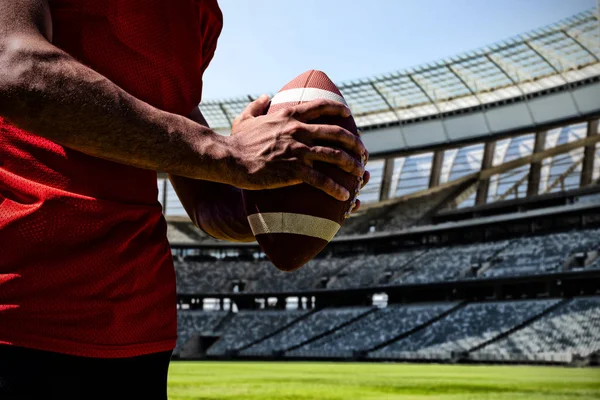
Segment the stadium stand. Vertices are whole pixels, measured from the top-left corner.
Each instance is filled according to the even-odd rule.
[[[600,351],[600,296],[592,296],[567,300],[555,299],[480,302],[466,304],[454,303],[395,305],[379,309],[367,307],[333,308],[312,312],[297,310],[271,310],[241,311],[233,315],[219,331],[214,330],[228,313],[217,311],[180,311],[177,355],[188,340],[200,335],[219,336],[219,340],[208,350],[208,356],[224,356],[238,350],[241,356],[271,356],[285,352],[285,357],[295,358],[344,359],[376,349],[368,354],[368,359],[428,360],[449,360],[459,356],[479,361],[548,362],[569,362],[576,358],[588,357]]]
[[[192,310],[178,311],[178,335],[176,347],[174,351],[174,355],[179,355],[184,346],[193,336],[209,333],[214,334],[214,330],[222,320],[226,317],[227,313],[223,311],[217,311],[207,312]]]
[[[486,263],[494,256],[501,252],[509,245],[509,241],[500,241],[496,242],[486,243],[462,246],[442,247],[428,251],[413,264],[412,268],[394,280],[393,282],[414,283],[420,283],[458,279],[468,277],[472,266],[480,266]]]
[[[422,356],[424,358],[449,359],[456,353],[466,352],[539,314],[549,307],[557,303],[557,300],[532,300],[528,301],[472,303],[452,313],[421,330],[405,338],[390,344],[369,355],[373,358],[417,358]]]
[[[363,318],[315,341],[309,343],[285,354],[294,357],[348,358],[351,358],[355,352],[365,351],[384,343],[427,323],[438,316],[454,307],[457,303],[444,303],[442,304],[425,304],[401,306],[392,306],[380,309],[368,314]]]
[[[338,273],[331,278],[327,285],[327,288],[334,289],[339,289],[375,285],[389,282],[407,266],[424,254],[425,250],[410,251],[373,255],[359,255],[354,257],[341,268]]]
[[[592,230],[578,231],[536,236],[516,240],[492,260],[493,267],[484,272],[484,276],[520,275],[553,272],[563,269],[570,256],[579,253],[586,253],[600,248],[600,229],[590,229]]]
[[[492,361],[504,360],[523,361],[570,361],[575,357],[586,357],[600,350],[600,297],[584,297],[572,299],[535,322],[521,329],[501,340],[484,347],[472,355],[473,359]]]
[[[269,261],[248,261],[226,260],[197,262],[193,261],[176,262],[178,293],[231,293],[236,286],[247,292],[277,292],[310,290],[319,288],[340,289],[385,284],[423,283],[463,279],[483,279],[493,277],[548,273],[567,270],[571,259],[578,254],[585,256],[600,251],[600,229],[583,230],[468,245],[448,246],[379,254],[375,255],[361,254],[350,257],[328,257],[315,259],[293,274],[282,272],[273,267]],[[600,267],[600,260],[595,260],[587,269]]]
[[[289,328],[241,352],[242,355],[270,355],[276,352],[285,351],[338,328],[356,318],[369,312],[370,308],[357,307],[359,308],[329,309],[321,310],[310,315],[300,323],[295,324]]]
[[[269,310],[261,311],[241,311],[234,316],[224,328],[222,336],[208,351],[208,355],[224,355],[233,350],[237,350],[255,342],[283,328],[289,324],[305,315],[307,311],[291,310],[287,311]]]
[[[330,256],[313,259],[303,267],[292,274],[281,271],[275,268],[268,262],[262,264],[259,277],[255,281],[250,290],[257,292],[290,291],[309,290],[317,288],[322,286],[322,280],[334,275],[348,263],[354,260],[342,257],[332,257]]]
[[[198,262],[190,261],[181,261],[174,263],[177,277],[178,293],[218,293],[231,292],[237,286],[245,291],[254,292],[293,291],[314,289],[318,287],[322,278],[335,275],[337,271],[343,268],[346,261],[342,258],[328,258],[319,258],[312,260],[294,274],[285,273],[275,268],[269,261],[259,260],[254,261],[220,260]]]

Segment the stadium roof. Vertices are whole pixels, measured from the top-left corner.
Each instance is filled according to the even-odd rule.
[[[371,154],[369,165],[371,179],[359,195],[363,205],[399,198],[460,179],[468,175],[544,151],[579,142],[590,136],[600,135],[598,91],[600,87],[600,27],[597,15],[590,10],[548,26],[478,50],[437,62],[382,76],[337,84],[350,105],[360,127],[368,132],[362,137]],[[523,165],[487,178],[481,188],[474,191],[456,207],[466,207],[532,195],[572,190],[595,182],[600,184],[600,143],[574,148],[565,153],[551,155],[533,165]],[[243,98],[202,102],[199,107],[211,127],[221,133],[228,135],[231,123],[253,97],[247,96]],[[168,180],[162,174],[158,196],[168,216],[186,214]],[[486,149],[492,150],[486,159]]]
[[[600,31],[598,18],[592,9],[548,26],[526,33],[484,48],[439,61],[384,75],[337,84],[353,111],[357,124],[361,127],[393,123],[499,101],[505,99],[525,96],[531,93],[576,82],[591,77],[600,75]],[[249,95],[244,97],[221,100],[209,100],[201,103],[200,108],[209,125],[220,132],[228,131],[233,120],[255,96]]]

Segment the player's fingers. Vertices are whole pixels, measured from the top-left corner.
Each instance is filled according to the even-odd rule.
[[[362,177],[361,184],[361,189],[364,188],[369,181],[370,179],[370,172],[367,170],[366,169]]]
[[[359,199],[356,199],[355,201],[355,205],[351,212],[355,212],[359,210],[361,203]]]
[[[364,171],[365,173],[364,167],[356,158],[351,156],[343,150],[320,146],[315,146],[308,149],[304,156],[305,160],[320,161],[336,165],[341,168],[341,169],[358,177],[363,177]]]
[[[239,122],[252,117],[257,117],[263,115],[265,113],[270,100],[269,95],[263,94],[257,99],[248,104],[246,107],[234,121],[235,122]]]
[[[344,118],[349,117],[351,113],[350,109],[344,104],[336,101],[325,99],[319,99],[300,104],[293,107],[293,117],[302,122],[307,122],[323,116],[336,116]]]
[[[297,173],[299,178],[304,182],[316,188],[321,190],[340,201],[347,201],[350,195],[347,189],[322,173],[305,165],[301,164],[297,166]]]
[[[365,165],[367,164],[369,158],[369,154],[368,150],[365,149],[365,151],[362,155],[362,160]],[[357,135],[359,138],[362,137],[362,131],[358,126],[357,128]]]
[[[360,138],[344,128],[334,125],[323,125],[303,124],[301,134],[305,132],[308,137],[302,141],[308,144],[317,140],[320,141],[325,141],[332,144],[335,144],[353,154],[356,154],[360,160],[364,154],[364,158],[366,158],[366,148]]]

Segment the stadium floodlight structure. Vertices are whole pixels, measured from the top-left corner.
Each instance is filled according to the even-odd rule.
[[[380,201],[427,189],[500,164],[598,133],[597,119],[600,114],[600,30],[597,10],[591,9],[556,23],[471,52],[406,70],[338,84],[353,113],[371,155],[369,166],[372,180],[361,193],[363,203]],[[462,205],[472,205],[558,190],[566,190],[597,180],[600,173],[600,150],[595,143],[558,157],[552,157],[485,179]],[[239,98],[203,101],[199,106],[209,125],[219,133],[229,134],[232,121],[256,96],[249,95]],[[176,196],[165,180],[161,188],[161,201]],[[170,214],[185,213],[177,200],[173,198]]]

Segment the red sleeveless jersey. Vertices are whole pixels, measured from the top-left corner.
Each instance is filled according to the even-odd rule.
[[[176,338],[176,301],[174,269],[164,221],[158,201],[156,173],[89,156],[17,128],[0,117],[0,343],[91,357],[126,357],[173,349]],[[216,0],[50,0],[54,44],[78,60],[111,80],[129,93],[157,108],[187,116],[201,100],[202,75],[213,55],[222,26],[222,16]]]

